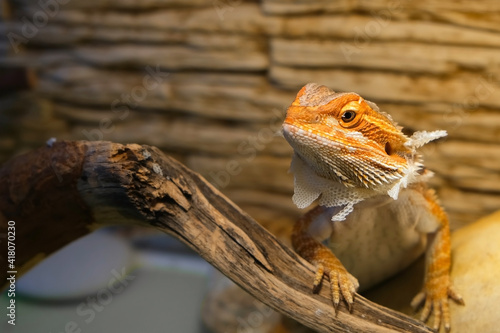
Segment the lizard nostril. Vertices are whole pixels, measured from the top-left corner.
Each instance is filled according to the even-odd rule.
[[[385,145],[385,152],[389,155],[391,155],[393,151],[391,146],[389,142],[388,141]]]

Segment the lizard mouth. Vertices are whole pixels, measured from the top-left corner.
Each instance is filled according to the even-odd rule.
[[[353,144],[349,144],[344,140],[335,140],[334,135],[327,137],[317,134],[310,130],[302,128],[293,124],[283,123],[283,135],[299,157],[319,176],[331,180],[337,181],[348,187],[353,187],[375,189],[384,189],[402,178],[406,172],[406,166],[401,166],[400,161],[396,162],[384,150],[380,151],[365,143],[366,139],[360,134],[350,134]]]

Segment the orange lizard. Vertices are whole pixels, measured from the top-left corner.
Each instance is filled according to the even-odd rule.
[[[360,284],[364,290],[405,268],[427,249],[425,281],[422,290],[412,301],[412,306],[417,307],[423,303],[422,320],[427,321],[432,311],[434,316],[434,329],[439,329],[441,325],[450,330],[449,298],[460,304],[464,304],[463,299],[453,289],[449,274],[451,262],[449,221],[445,212],[438,202],[434,191],[426,186],[426,180],[433,175],[423,165],[417,149],[428,142],[446,135],[446,131],[416,132],[410,137],[405,135],[388,114],[381,112],[375,104],[364,99],[355,93],[336,93],[324,86],[312,83],[303,87],[288,110],[283,126],[283,135],[295,151],[290,169],[294,174],[294,202],[300,208],[305,208],[318,199],[318,206],[307,212],[295,225],[292,236],[292,244],[297,252],[317,268],[312,290],[317,289],[325,275],[330,281],[333,302],[336,309],[342,297],[351,310],[356,290]],[[323,240],[328,240],[328,247],[322,244]]]

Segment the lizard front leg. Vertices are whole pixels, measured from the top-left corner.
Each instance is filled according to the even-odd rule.
[[[346,302],[350,310],[354,299],[354,295],[359,285],[358,280],[347,271],[340,261],[328,248],[312,237],[308,231],[309,227],[316,217],[318,217],[323,211],[324,207],[318,206],[308,212],[298,220],[294,227],[292,235],[292,244],[297,253],[316,267],[316,274],[313,285],[313,291],[316,291],[320,285],[324,275],[330,280],[332,298],[334,306],[336,310],[340,302],[341,295]],[[331,224],[331,221],[326,222]]]
[[[430,208],[431,212],[437,219],[440,223],[440,227],[433,236],[426,254],[426,269],[424,285],[422,291],[413,298],[411,305],[415,308],[419,307],[422,303],[424,304],[421,316],[422,321],[427,321],[431,313],[434,312],[434,329],[437,330],[442,323],[446,331],[450,331],[450,316],[448,303],[450,298],[458,304],[465,305],[462,297],[455,292],[450,281],[451,254],[450,243],[450,233],[448,217],[437,201],[433,190],[429,189],[425,191],[424,196]]]

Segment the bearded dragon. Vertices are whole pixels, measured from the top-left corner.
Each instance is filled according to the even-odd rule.
[[[325,275],[330,280],[333,303],[337,309],[342,297],[351,310],[356,290],[360,285],[365,289],[387,278],[406,267],[426,251],[426,270],[423,287],[410,304],[414,307],[424,304],[420,319],[426,322],[433,311],[434,317],[434,330],[441,326],[450,331],[449,299],[464,305],[460,295],[453,289],[450,279],[450,236],[449,221],[434,192],[425,184],[433,174],[423,166],[421,156],[416,149],[430,141],[447,135],[445,131],[417,132],[410,137],[404,134],[399,126],[373,103],[364,99],[355,93],[336,93],[324,86],[311,83],[302,88],[287,111],[282,129],[283,135],[294,150],[290,171],[294,174],[294,190],[293,201],[300,208],[305,208],[318,199],[318,205],[301,217],[295,225],[292,236],[292,245],[300,255],[315,266],[316,274],[313,284],[313,291],[317,289]],[[327,240],[328,247],[320,243]]]

